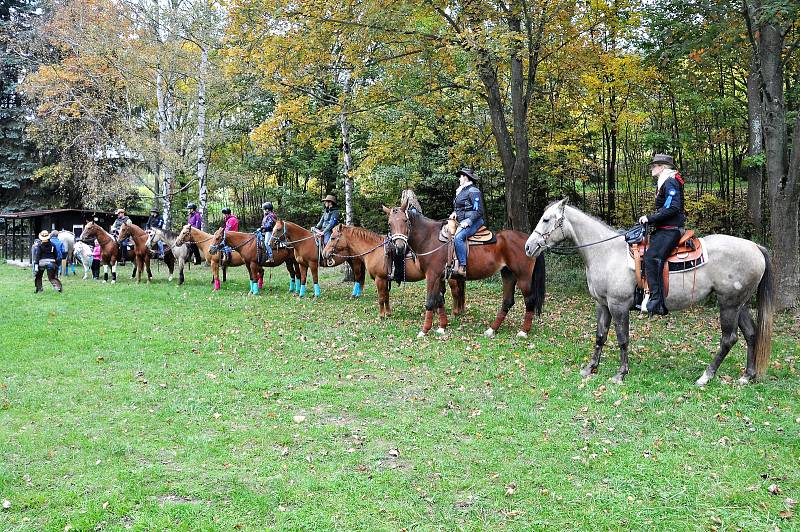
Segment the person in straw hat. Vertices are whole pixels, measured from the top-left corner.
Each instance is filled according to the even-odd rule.
[[[655,204],[655,213],[639,217],[639,223],[650,225],[652,231],[649,240],[649,244],[644,256],[645,270],[650,291],[648,300],[646,297],[646,309],[650,314],[667,315],[668,311],[664,303],[662,270],[665,261],[682,236],[685,224],[683,180],[675,168],[675,162],[672,156],[657,153],[650,162],[651,176],[657,179],[657,186]]]
[[[324,207],[324,209],[318,224],[311,230],[317,233],[323,235],[323,246],[327,244],[333,229],[340,221],[340,212],[337,207],[337,201],[334,195],[329,194],[322,200]]]
[[[46,230],[40,232],[32,248],[32,260],[34,275],[35,293],[43,292],[42,278],[45,271],[47,271],[49,281],[57,292],[62,292],[63,288],[57,276],[57,269],[62,257],[60,249],[51,241],[50,232]]]

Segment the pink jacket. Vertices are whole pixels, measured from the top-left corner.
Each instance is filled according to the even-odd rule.
[[[101,259],[101,247],[99,243],[94,246],[93,251],[93,259]]]
[[[237,231],[238,233],[239,228],[239,224],[238,219],[234,215],[230,215],[227,219],[225,223],[225,227],[226,231]]]

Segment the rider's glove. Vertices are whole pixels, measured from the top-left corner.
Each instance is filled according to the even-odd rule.
[[[467,219],[464,219],[459,225],[460,227],[465,229],[471,225],[471,220]]]
[[[648,218],[647,216],[641,216],[638,221],[639,223],[643,225],[649,223]]]

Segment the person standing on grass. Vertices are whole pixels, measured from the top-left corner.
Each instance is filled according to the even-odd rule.
[[[66,256],[66,249],[64,245],[58,237],[59,232],[56,230],[50,231],[50,242],[58,249],[60,257],[58,266],[55,273],[57,278],[60,271],[61,262]],[[66,263],[64,266],[64,273],[66,276]]]
[[[92,262],[91,267],[92,275],[94,280],[99,280],[99,273],[101,264],[102,252],[101,247],[99,241],[95,238],[92,254]]]
[[[189,203],[187,207],[189,211],[188,224],[189,225],[198,230],[202,230],[202,216],[197,209],[197,205],[193,203]],[[189,245],[190,253],[193,257],[193,261],[195,265],[199,265],[202,261],[199,248],[195,243],[192,242],[187,244]]]
[[[40,233],[38,238],[34,243],[32,250],[32,260],[34,275],[35,293],[43,292],[42,279],[44,272],[47,271],[48,279],[57,292],[62,292],[63,288],[56,274],[59,265],[62,258],[61,250],[51,242],[50,234],[46,229]]]

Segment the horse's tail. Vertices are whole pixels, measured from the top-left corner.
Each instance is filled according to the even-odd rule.
[[[531,287],[531,300],[532,306],[537,315],[541,315],[545,296],[545,264],[544,253],[541,253],[536,257],[534,267],[532,272]]]
[[[757,290],[757,321],[755,353],[756,378],[760,379],[765,376],[768,367],[772,344],[772,335],[774,308],[774,277],[772,264],[769,252],[766,248],[758,246],[765,259],[765,270]]]

